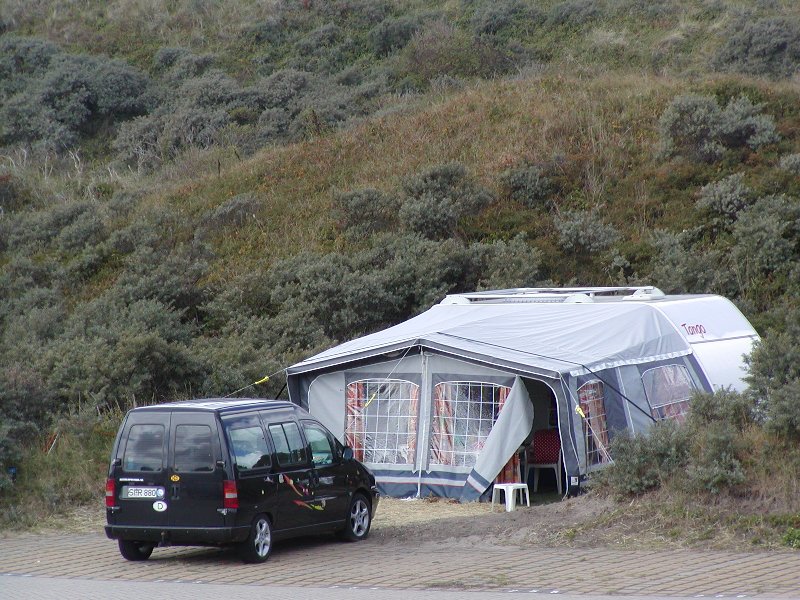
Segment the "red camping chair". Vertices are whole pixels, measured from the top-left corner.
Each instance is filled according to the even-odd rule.
[[[562,484],[561,480],[562,464],[561,444],[558,429],[553,429],[535,430],[532,442],[527,451],[526,459],[526,482],[529,469],[534,468],[533,491],[537,492],[540,469],[554,469],[556,481],[558,493],[562,495]]]

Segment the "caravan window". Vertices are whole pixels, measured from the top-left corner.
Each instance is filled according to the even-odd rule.
[[[474,466],[478,455],[482,449],[489,434],[510,391],[509,387],[480,382],[447,382],[438,384],[434,388],[434,401],[430,440],[431,464],[465,466]]]
[[[352,448],[357,459],[370,463],[389,464],[414,464],[415,458],[419,389],[419,385],[403,380],[377,379],[366,379],[348,384],[346,392],[346,415],[345,436],[346,444]]]
[[[668,365],[647,370],[642,376],[642,380],[646,396],[651,408],[651,413],[654,419],[659,420],[673,419],[681,423],[685,420],[689,407],[689,400],[693,389],[693,385],[687,369],[682,365]]]
[[[584,416],[583,421],[583,428],[587,465],[593,465],[610,462],[610,456],[608,450],[609,438],[607,426],[603,383],[599,380],[592,380],[582,385],[578,390],[578,396],[581,410]]]

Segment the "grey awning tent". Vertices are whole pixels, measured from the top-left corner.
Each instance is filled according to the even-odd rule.
[[[366,463],[376,471],[387,492],[402,496],[427,492],[464,498],[483,492],[509,459],[508,447],[524,445],[532,429],[550,425],[560,430],[566,476],[579,480],[598,464],[610,460],[605,447],[618,429],[645,430],[665,402],[654,396],[741,382],[715,381],[695,355],[724,356],[729,343],[732,360],[741,366],[741,348],[748,349],[758,335],[731,302],[716,296],[665,296],[651,287],[623,296],[592,290],[510,290],[453,296],[412,319],[379,332],[346,342],[291,366],[287,371],[290,399],[320,416],[340,439],[364,445]],[[516,410],[525,423],[501,452],[494,446],[483,419],[476,425],[470,411],[488,410],[488,386],[493,385],[495,425],[504,423],[497,416],[514,385],[527,400],[508,401],[506,412]],[[475,432],[478,450],[461,449],[443,459],[437,444],[455,448]],[[390,438],[415,447],[398,454],[390,452]],[[374,390],[361,414],[357,397],[360,389]],[[540,414],[552,401],[558,416]],[[539,417],[526,415],[528,404],[539,411]],[[500,452],[493,461],[486,458],[491,452]],[[473,485],[468,494],[457,488]],[[582,406],[594,415],[587,418]]]

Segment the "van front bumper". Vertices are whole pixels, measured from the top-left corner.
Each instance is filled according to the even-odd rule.
[[[247,539],[250,527],[246,525],[241,527],[199,528],[173,527],[160,528],[114,525],[105,525],[105,531],[108,538],[112,539],[147,542],[152,542],[159,545],[218,545],[242,542]]]

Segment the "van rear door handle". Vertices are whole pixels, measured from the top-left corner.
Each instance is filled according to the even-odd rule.
[[[180,485],[178,484],[173,484],[171,487],[171,499],[175,500],[180,498],[179,497]]]

